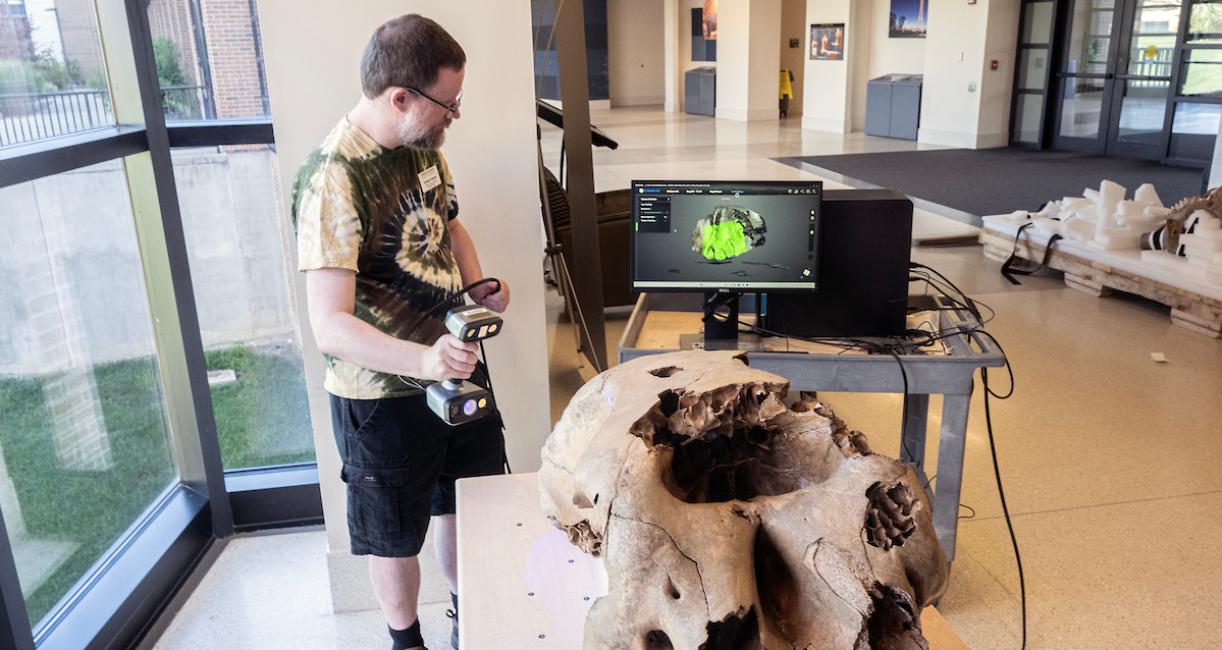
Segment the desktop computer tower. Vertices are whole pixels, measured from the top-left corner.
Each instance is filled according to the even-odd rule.
[[[902,194],[893,190],[825,190],[822,202],[816,291],[800,293],[770,293],[761,296],[758,305],[761,327],[786,335],[806,337],[827,336],[892,336],[906,331],[913,203]]]

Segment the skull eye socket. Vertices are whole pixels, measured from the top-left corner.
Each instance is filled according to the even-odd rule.
[[[673,650],[673,645],[667,634],[660,630],[652,630],[645,635],[644,646],[646,650]]]

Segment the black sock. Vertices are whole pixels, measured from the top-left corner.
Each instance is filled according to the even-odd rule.
[[[396,630],[388,625],[388,629],[393,642],[392,650],[405,650],[409,648],[424,647],[424,641],[420,631],[420,626],[418,618],[411,626],[403,630]]]

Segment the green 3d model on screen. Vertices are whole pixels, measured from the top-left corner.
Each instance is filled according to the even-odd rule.
[[[698,220],[692,234],[692,251],[713,262],[721,262],[743,254],[765,244],[766,225],[761,215],[753,210],[737,206],[717,206],[711,215]]]

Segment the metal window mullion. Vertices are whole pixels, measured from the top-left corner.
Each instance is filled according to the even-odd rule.
[[[148,145],[147,152],[127,157],[124,164],[144,275],[167,414],[170,421],[171,445],[182,483],[209,497],[213,534],[221,538],[233,533],[232,513],[225,488],[223,470],[181,218],[146,8],[142,0],[97,3],[114,113],[119,123],[143,123]]]
[[[3,513],[0,511],[0,647],[9,648],[16,650],[34,650],[35,645],[26,605],[12,550],[10,539],[4,522]]]

